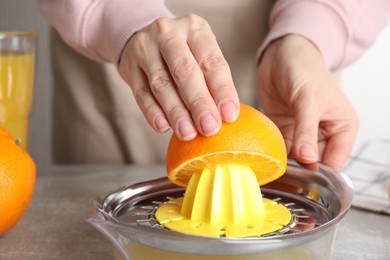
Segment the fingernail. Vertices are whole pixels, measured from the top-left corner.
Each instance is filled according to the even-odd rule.
[[[317,161],[317,157],[316,153],[312,147],[308,145],[302,145],[299,149],[300,156],[304,159],[310,161]]]
[[[210,113],[206,113],[202,115],[200,119],[200,126],[202,130],[202,134],[206,136],[210,136],[215,134],[217,133],[219,129],[219,125],[214,117]]]
[[[183,140],[187,141],[188,140],[192,140],[197,134],[197,132],[193,124],[188,120],[186,119],[182,119],[178,124],[178,129],[179,133]]]
[[[222,118],[225,122],[232,122],[236,120],[238,115],[238,112],[236,107],[232,101],[228,100],[221,103],[220,107],[220,111]]]
[[[168,122],[164,116],[160,115],[156,117],[154,123],[155,121],[155,124],[157,128],[160,132],[165,132],[169,130],[170,128],[170,126]]]

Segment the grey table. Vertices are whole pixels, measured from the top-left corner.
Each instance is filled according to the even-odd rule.
[[[16,227],[0,239],[0,260],[37,259],[113,259],[113,247],[107,239],[84,220],[90,212],[92,199],[98,196],[115,190],[119,187],[146,180],[164,176],[165,172],[164,166],[144,167],[138,166],[94,167],[63,167],[55,168],[50,172],[38,174],[34,196],[28,210]],[[339,225],[334,250],[336,259],[390,259],[390,216],[382,215],[356,209],[352,209]]]

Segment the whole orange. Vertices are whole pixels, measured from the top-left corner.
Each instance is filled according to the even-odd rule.
[[[29,204],[33,193],[36,175],[36,170],[35,163],[26,151],[14,142],[16,141],[2,128],[0,128],[0,237],[14,227],[19,221],[23,215]]]
[[[200,172],[207,167],[213,167],[218,164],[233,164],[246,165],[252,168],[256,175],[259,185],[263,185],[276,179],[283,175],[286,169],[287,163],[287,156],[286,149],[283,137],[276,125],[266,116],[259,111],[245,104],[241,104],[240,113],[236,121],[232,123],[223,123],[219,132],[215,135],[210,137],[206,137],[198,135],[194,140],[186,142],[179,140],[173,133],[168,147],[166,160],[167,174],[170,181],[180,186],[186,186],[191,176],[194,172]]]

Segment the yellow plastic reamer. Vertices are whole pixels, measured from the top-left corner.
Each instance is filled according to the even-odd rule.
[[[263,198],[255,175],[251,168],[247,166],[237,165],[218,165],[214,168],[207,168],[201,173],[194,173],[191,178],[185,193],[184,197],[168,201],[157,209],[156,214],[157,221],[166,228],[177,232],[194,235],[214,237],[248,237],[259,236],[271,233],[281,229],[290,223],[292,217],[290,211],[284,206],[272,200]]]

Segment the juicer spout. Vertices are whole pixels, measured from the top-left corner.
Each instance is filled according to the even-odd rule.
[[[109,239],[114,246],[119,252],[123,258],[125,260],[131,260],[126,252],[126,247],[128,243],[126,238],[120,234],[119,229],[119,228],[116,224],[111,222],[98,217],[98,215],[95,215],[87,217],[86,221],[89,223],[99,231],[107,238]]]

